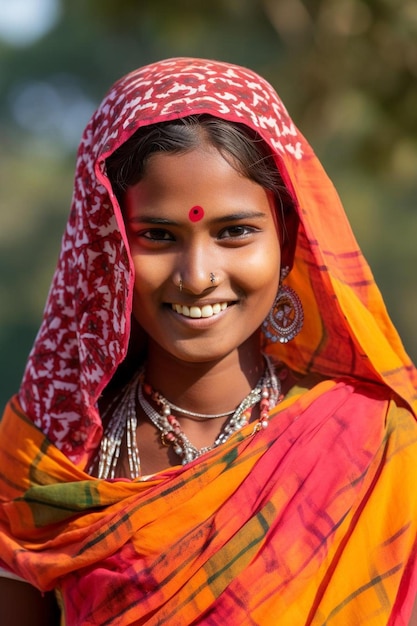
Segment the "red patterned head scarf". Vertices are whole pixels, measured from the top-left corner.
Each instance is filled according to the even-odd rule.
[[[291,344],[264,346],[300,373],[317,372],[330,377],[358,377],[389,386],[410,405],[416,402],[415,382],[416,374],[388,317],[370,271],[352,234],[337,194],[308,143],[294,125],[276,92],[266,81],[250,70],[227,63],[191,58],[174,58],[149,65],[131,73],[115,83],[86,127],[79,147],[72,207],[41,327],[28,361],[19,395],[22,408],[51,441],[75,462],[83,462],[100,440],[101,424],[96,405],[98,397],[126,355],[129,341],[133,280],[133,270],[120,209],[106,174],[105,159],[142,126],[202,113],[245,124],[259,133],[272,150],[284,182],[294,198],[300,221],[294,267],[287,282],[297,291],[304,305],[305,319],[303,331]]]

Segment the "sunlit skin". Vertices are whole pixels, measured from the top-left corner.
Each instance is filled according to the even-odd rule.
[[[276,295],[281,257],[279,239],[272,213],[274,209],[270,196],[261,186],[241,175],[214,147],[206,146],[180,155],[157,153],[149,159],[143,179],[127,191],[125,199],[125,217],[130,248],[135,270],[135,284],[133,306],[134,315],[149,337],[147,375],[148,381],[174,403],[198,412],[215,413],[234,408],[256,383],[264,368],[259,348],[259,327],[266,316]],[[219,423],[189,421],[187,434],[199,445],[210,445],[219,431]],[[198,308],[210,317],[192,318],[182,306]],[[190,211],[197,206],[200,210],[197,221],[190,219]],[[148,434],[155,439],[155,430],[152,426]]]

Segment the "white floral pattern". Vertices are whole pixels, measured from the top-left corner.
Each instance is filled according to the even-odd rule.
[[[124,228],[118,205],[105,174],[105,158],[132,135],[139,127],[192,114],[209,113],[229,120],[242,122],[258,131],[279,156],[299,161],[303,156],[304,140],[293,124],[284,106],[271,86],[250,70],[225,63],[195,59],[180,58],[166,60],[140,69],[124,77],[114,85],[88,124],[79,147],[71,212],[63,239],[61,253],[47,302],[41,327],[28,361],[18,398],[24,411],[55,445],[76,463],[96,447],[101,436],[101,425],[96,406],[97,398],[126,354],[129,339],[133,273],[124,235]]]

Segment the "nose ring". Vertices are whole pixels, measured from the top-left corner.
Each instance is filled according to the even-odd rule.
[[[212,272],[210,272],[209,277],[211,285],[215,285],[217,278],[216,280],[216,275]],[[183,288],[183,281],[181,277],[180,278],[178,284],[179,291],[182,292]]]

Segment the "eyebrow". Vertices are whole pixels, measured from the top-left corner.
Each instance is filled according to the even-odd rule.
[[[229,214],[214,220],[214,222],[222,223],[232,221],[238,221],[246,219],[250,219],[263,218],[267,215],[263,212],[247,211],[240,212]]]
[[[142,215],[140,216],[135,216],[128,219],[129,222],[134,223],[154,224],[171,225],[179,225],[178,222],[173,221],[166,218],[151,216]]]
[[[243,211],[222,216],[213,220],[214,223],[226,223],[235,221],[239,221],[247,219],[265,218],[267,213],[252,211]],[[162,217],[154,216],[140,215],[130,218],[128,221],[132,223],[154,224],[159,225],[182,226],[179,222]]]

